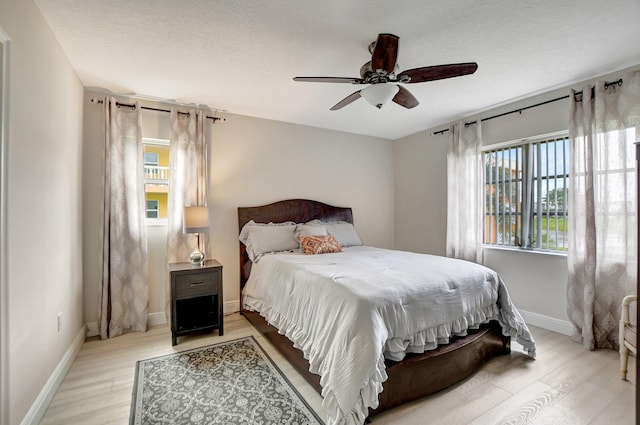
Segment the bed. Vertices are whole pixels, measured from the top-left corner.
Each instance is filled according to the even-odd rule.
[[[359,404],[352,412],[341,413],[335,402],[329,403],[329,423],[362,423],[366,417],[433,393],[452,385],[470,375],[493,357],[510,353],[510,335],[516,336],[515,326],[509,331],[503,330],[504,326],[495,319],[474,329],[464,329],[459,336],[451,335],[447,343],[420,353],[407,353],[404,358],[384,359],[382,369],[370,373],[375,376],[376,385],[366,384],[361,394],[355,397]],[[284,356],[326,400],[338,397],[326,393],[329,386],[332,392],[335,386],[327,385],[327,376],[321,386],[321,376],[309,370],[320,373],[316,353],[305,343],[293,342],[282,333],[292,332],[288,329],[279,330],[273,325],[283,323],[273,318],[265,319],[268,309],[251,297],[249,308],[245,304],[245,288],[251,276],[252,267],[258,268],[258,262],[254,265],[246,246],[240,242],[240,280],[241,312]],[[334,207],[317,201],[301,199],[291,199],[256,207],[238,207],[238,223],[241,231],[247,223],[306,223],[316,220],[326,223],[340,222],[353,224],[353,217],[351,208]],[[268,254],[262,258],[260,267],[265,270],[272,263],[280,267],[280,261],[299,262],[301,255],[281,253],[277,255]],[[530,355],[535,355],[535,347],[533,339],[522,321],[517,332],[518,340],[528,346]],[[351,249],[345,248],[342,253],[305,257],[320,257],[342,259],[349,255],[356,255],[355,251],[370,251],[374,248],[356,246]],[[365,402],[372,392],[376,393],[377,403]],[[326,375],[336,374],[323,370]],[[261,313],[257,305],[263,306]],[[522,320],[516,310],[517,319]]]

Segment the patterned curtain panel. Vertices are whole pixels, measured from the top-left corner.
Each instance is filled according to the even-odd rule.
[[[205,128],[206,112],[202,111],[179,112],[173,107],[170,112],[170,128],[171,132],[169,186],[167,222],[167,263],[187,262],[196,245],[196,235],[182,233],[184,206],[207,206],[207,158],[205,136]],[[169,321],[170,305],[170,284],[168,270],[165,277],[165,313]],[[202,250],[208,259],[208,234],[200,235]]]
[[[446,256],[472,261],[478,263],[482,263],[482,217],[483,209],[482,194],[480,190],[482,186],[482,161],[480,149],[482,144],[481,131],[481,124],[480,120],[475,124],[466,126],[461,122],[453,126],[447,158],[447,223]]]
[[[114,98],[106,100],[105,115],[105,158],[103,226],[102,238],[103,248],[101,253],[103,269],[99,305],[98,327],[101,338],[109,338],[133,331],[145,332],[147,328],[148,306],[148,268],[146,230],[144,217],[145,207],[143,177],[143,154],[140,107],[136,102],[135,107],[118,107]]]
[[[623,76],[622,85],[599,82],[593,87],[584,87],[581,93],[573,92],[571,96],[570,122],[571,158],[568,223],[569,233],[567,298],[569,319],[574,326],[574,339],[589,349],[602,348],[618,349],[618,327],[622,297],[636,293],[636,211],[635,142],[640,141],[640,71]]]

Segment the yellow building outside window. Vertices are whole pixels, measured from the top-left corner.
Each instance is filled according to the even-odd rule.
[[[143,140],[144,148],[144,164],[145,186],[146,210],[146,218],[151,219],[164,219],[167,217],[169,172],[169,140],[144,138]]]

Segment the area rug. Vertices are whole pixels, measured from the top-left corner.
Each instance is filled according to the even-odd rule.
[[[204,347],[136,362],[136,372],[130,418],[130,425],[181,424],[319,424],[323,423],[253,337],[247,337]]]

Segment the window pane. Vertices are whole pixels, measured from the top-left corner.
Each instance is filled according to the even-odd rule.
[[[521,165],[522,155],[521,148],[517,147],[486,152],[484,160],[485,164],[485,243],[513,246],[517,244],[517,240],[521,223]]]
[[[146,151],[147,147],[145,147],[144,158],[144,164],[147,165],[157,166],[159,163],[159,156],[157,152],[148,152]]]
[[[147,199],[146,202],[146,217],[149,218],[159,218],[159,201],[157,200],[151,200]]]
[[[567,249],[567,230],[566,226],[569,161],[569,140],[565,137],[555,139],[532,142],[524,142],[519,145],[484,152],[485,174],[485,211],[484,240],[485,244],[555,251]]]
[[[168,140],[152,139],[143,139],[144,147],[144,167],[146,208],[146,218],[167,218],[167,213],[169,184],[169,155],[170,149]]]

